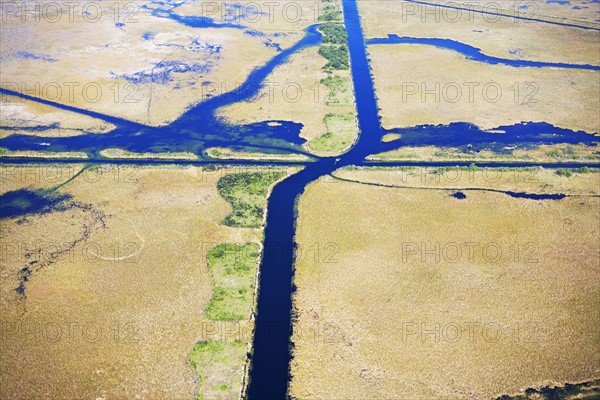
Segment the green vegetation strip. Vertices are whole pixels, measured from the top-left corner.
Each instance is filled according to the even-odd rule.
[[[321,151],[341,151],[348,147],[351,143],[355,135],[356,127],[356,123],[353,113],[339,114],[328,113],[324,119],[325,124],[327,128],[327,132],[321,136],[313,140],[309,143],[309,147],[314,150]]]
[[[190,363],[196,372],[199,379],[197,399],[227,399],[238,398],[241,389],[243,370],[246,357],[245,343],[241,341],[237,340],[232,342],[212,341],[197,342],[188,358]]]
[[[213,296],[204,314],[208,318],[215,321],[248,319],[251,314],[254,289],[254,280],[256,264],[259,254],[258,244],[254,243],[237,244],[233,243],[222,243],[210,250],[207,256],[209,270],[211,274],[213,285]]]
[[[337,23],[328,22],[320,25],[319,29],[323,34],[322,44],[319,49],[319,54],[329,62],[324,67],[325,70],[349,70],[349,54],[347,46],[347,36],[344,25]]]
[[[588,167],[584,166],[579,168],[574,169],[570,169],[562,168],[557,169],[555,173],[560,176],[570,177],[577,173],[580,174],[584,174],[588,173],[597,172]]]
[[[217,186],[220,195],[231,204],[233,210],[222,222],[223,225],[234,227],[259,228],[263,226],[263,217],[268,190],[273,183],[285,176],[285,172],[281,171],[274,172],[249,172],[226,175],[219,180]]]
[[[545,386],[539,389],[531,388],[526,389],[523,394],[513,396],[509,395],[503,395],[495,399],[498,400],[576,400],[600,400],[600,380],[594,380],[592,381],[574,384],[567,383],[563,386]]]
[[[245,244],[229,243],[221,243],[210,250],[207,255],[208,266],[213,286],[213,294],[210,302],[203,315],[210,321],[233,321],[248,320],[252,315],[256,267],[258,262],[260,249],[257,243],[250,242]],[[209,340],[196,343],[188,358],[198,377],[197,399],[230,399],[239,397],[243,380],[245,366],[247,358],[245,341],[213,341]],[[233,210],[221,223],[227,226],[261,228],[268,191],[273,183],[285,176],[283,171],[249,172],[229,174],[218,180],[217,187],[220,195],[231,204]]]
[[[353,100],[353,93],[349,89],[349,78],[340,76],[336,74],[332,74],[320,80],[320,83],[326,87],[328,91],[328,95],[325,101],[326,105],[346,106],[352,104]]]
[[[237,321],[250,318],[252,311],[255,280],[255,272],[259,254],[259,244],[250,242],[245,244],[227,243],[221,243],[209,251],[207,255],[208,265],[213,284],[213,295],[207,308],[204,313],[205,317],[213,321]],[[240,392],[246,359],[246,342],[238,340],[233,341],[201,341],[196,343],[188,358],[198,377],[198,399],[224,399],[237,398]]]

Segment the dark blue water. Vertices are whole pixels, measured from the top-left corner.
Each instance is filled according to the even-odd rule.
[[[343,0],[344,17],[348,39],[348,45],[358,114],[359,140],[353,148],[337,160],[330,158],[321,158],[315,163],[309,165],[301,172],[287,179],[276,186],[269,199],[267,215],[267,226],[265,230],[265,252],[260,269],[260,282],[253,352],[248,390],[248,399],[286,399],[290,371],[289,367],[291,354],[292,282],[293,275],[294,253],[288,250],[294,247],[295,217],[295,201],[308,183],[342,166],[364,162],[365,157],[381,143],[382,130],[377,112],[377,107],[365,45],[355,0]]]
[[[290,48],[280,52],[262,67],[255,69],[241,86],[232,92],[223,93],[191,108],[177,120],[167,126],[153,127],[96,112],[41,99],[0,88],[0,93],[19,97],[103,120],[118,126],[113,131],[101,135],[89,133],[77,136],[57,138],[41,138],[30,135],[10,135],[0,140],[0,146],[13,150],[73,151],[86,152],[91,159],[104,159],[97,153],[103,148],[116,147],[135,152],[192,152],[205,159],[209,158],[205,152],[205,148],[222,146],[238,150],[258,150],[270,153],[305,153],[301,145],[306,141],[299,136],[303,125],[292,121],[269,121],[238,126],[229,124],[215,117],[216,109],[241,101],[249,100],[259,94],[266,77],[279,65],[285,62],[290,55],[308,46],[319,45],[321,38],[315,25],[307,28],[303,38]],[[360,131],[370,133],[361,137],[361,142],[343,157],[342,164],[359,163],[368,155],[405,146],[443,145],[457,147],[503,151],[505,147],[517,146],[523,148],[562,143],[582,143],[596,146],[599,138],[583,133],[558,128],[546,123],[525,123],[497,128],[507,133],[500,134],[483,131],[471,124],[457,123],[446,126],[436,126],[426,125],[403,129],[382,130],[379,122],[373,90],[372,80],[366,56],[363,39],[353,32],[361,27],[348,20],[347,28],[351,38],[349,43],[354,85],[356,94]],[[380,142],[381,136],[387,132],[402,133],[402,139],[387,143]],[[481,55],[477,49],[464,46],[457,42],[442,42],[449,46],[457,46],[474,56]],[[35,131],[44,128],[34,127],[20,129]],[[392,41],[404,39],[391,37]]]
[[[538,200],[560,200],[566,197],[566,195],[561,193],[555,194],[539,194],[533,193],[519,192],[505,191],[504,193],[514,198],[520,198]]]
[[[291,332],[294,254],[289,250],[295,246],[294,238],[296,217],[295,212],[295,201],[308,183],[345,165],[363,165],[366,156],[386,146],[380,140],[385,132],[381,127],[367,53],[357,8],[356,0],[343,0],[343,6],[357,107],[360,136],[354,147],[338,159],[322,158],[306,167],[302,172],[278,184],[269,198],[265,234],[265,251],[261,264],[260,282],[253,353],[247,399],[286,399],[290,373],[289,368],[292,347]],[[426,134],[412,136],[402,132],[404,141],[425,145],[428,141],[442,138],[451,142],[465,141],[457,133],[462,130],[463,136],[471,127],[453,125],[449,127],[425,127]],[[509,134],[504,137],[506,142],[521,139],[521,135],[534,134],[537,141],[552,140],[562,140],[551,135],[562,134],[547,124],[543,126],[523,124],[515,127],[502,127]],[[480,141],[490,143],[489,133],[478,131]],[[590,135],[571,138],[577,141],[592,140]],[[553,133],[547,138],[539,131],[542,127]],[[524,195],[515,192],[516,197]],[[446,141],[437,141],[438,145]]]
[[[480,49],[461,42],[449,39],[427,38],[401,37],[395,34],[391,34],[386,38],[373,38],[368,40],[368,44],[415,44],[428,45],[452,50],[464,55],[469,59],[490,64],[502,64],[517,67],[550,67],[571,69],[600,70],[600,66],[584,64],[556,63],[543,62],[502,58],[490,56],[482,53]]]
[[[322,175],[334,170],[334,159],[312,164],[299,173],[290,177],[276,185],[269,198],[265,232],[264,251],[260,268],[259,291],[249,385],[247,395],[248,399],[286,399],[289,376],[291,324],[292,312],[292,285],[295,244],[294,240],[296,215],[295,210],[295,202],[307,184]]]
[[[520,199],[539,200],[561,200],[569,196],[565,194],[561,193],[556,193],[544,194],[534,193],[520,192],[499,190],[495,189],[473,188],[466,188],[462,190],[469,191],[479,191],[499,193],[507,195],[511,197]],[[467,196],[462,192],[459,191],[452,195],[456,198],[463,199]]]
[[[179,160],[157,159],[117,159],[108,161],[99,159],[91,160],[85,160],[69,158],[49,160],[45,158],[17,157],[0,159],[0,165],[22,165],[27,164],[36,165],[59,164],[74,164],[79,165],[83,163],[90,165],[114,165],[135,167],[140,166],[191,166],[189,165],[210,167],[237,166],[245,166],[249,167],[260,166],[295,166],[312,167],[320,162],[306,161],[295,161],[239,160],[234,159],[225,161],[221,160]],[[463,167],[476,166],[482,168],[522,168],[539,167],[551,169],[563,168],[568,169],[576,169],[584,167],[600,169],[600,163],[581,163],[573,162],[569,163],[559,162],[552,163],[544,162],[488,162],[458,161],[365,161],[357,163],[348,164],[342,159],[327,158],[323,160],[333,164],[336,170],[343,162],[344,166],[351,165],[366,167]],[[316,176],[323,176],[316,167]]]
[[[464,191],[477,191],[498,193],[507,195],[514,198],[537,200],[561,200],[567,197],[577,197],[580,195],[574,195],[570,196],[562,193],[550,194],[545,194],[509,191],[496,189],[467,187],[460,190],[449,188],[420,187],[416,186],[403,186],[362,181],[335,177],[337,180],[355,183],[364,185],[382,187],[400,189],[413,189],[437,191],[442,190],[458,190],[453,193],[450,196],[460,200],[466,199],[467,197]],[[591,195],[597,197],[599,195]]]
[[[49,191],[39,190],[33,191],[24,189],[3,193],[0,197],[0,218],[8,218],[20,216],[25,216],[31,214],[42,214],[50,211],[58,207],[64,202],[72,197],[66,194],[59,194]]]
[[[385,133],[396,133],[402,136],[393,142],[383,143],[377,146],[383,151],[393,150],[403,146],[413,146],[418,147],[435,145],[459,148],[466,152],[471,151],[491,150],[498,153],[512,153],[512,148],[531,149],[542,145],[565,144],[585,144],[595,148],[600,142],[600,136],[588,134],[582,131],[572,131],[567,129],[559,128],[544,122],[525,122],[512,125],[500,126],[491,131],[482,130],[475,125],[468,123],[452,123],[448,125],[425,125],[414,127],[386,130]]]
[[[356,98],[360,136],[355,146],[338,160],[330,158],[320,158],[317,163],[310,164],[302,171],[277,185],[269,198],[265,234],[265,252],[261,263],[256,325],[249,383],[247,395],[249,399],[282,399],[286,398],[290,372],[289,368],[291,355],[291,331],[294,253],[290,249],[294,248],[295,218],[295,202],[308,183],[344,165],[361,162],[380,142],[382,132],[378,116],[373,85],[356,4],[355,0],[344,0],[343,4],[353,80]]]

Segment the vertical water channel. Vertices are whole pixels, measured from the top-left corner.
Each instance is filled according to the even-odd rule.
[[[381,130],[377,113],[377,108],[362,31],[358,14],[356,0],[342,0],[350,54],[352,74],[356,99],[360,134],[359,139],[353,148],[337,160],[330,158],[322,158],[275,186],[268,200],[263,256],[260,268],[259,290],[255,333],[249,383],[247,397],[252,400],[285,399],[290,376],[289,371],[290,357],[292,304],[294,253],[295,244],[294,240],[296,216],[296,200],[303,191],[307,184],[325,175],[342,166],[361,162],[368,153],[379,143]]]

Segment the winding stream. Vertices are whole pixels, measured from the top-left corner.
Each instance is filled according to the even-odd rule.
[[[368,40],[368,44],[418,44],[434,46],[440,48],[452,50],[464,55],[468,59],[482,62],[490,64],[502,64],[514,67],[549,67],[571,69],[579,69],[596,71],[600,71],[600,66],[585,64],[557,63],[544,62],[516,59],[501,58],[487,55],[482,53],[481,49],[455,40],[438,38],[429,38],[401,37],[395,34],[389,34],[387,38],[373,38]]]

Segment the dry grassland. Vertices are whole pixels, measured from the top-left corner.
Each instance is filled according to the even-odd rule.
[[[87,133],[105,133],[115,128],[112,124],[83,115],[58,109],[54,107],[11,96],[0,95],[0,138],[15,134],[23,134],[44,137],[58,137],[75,136]]]
[[[517,2],[508,2],[503,3],[482,1],[480,2],[471,2],[468,0],[458,0],[452,4],[449,2],[441,2],[440,4],[459,5],[464,7],[503,13],[509,15],[514,15],[534,18],[544,20],[554,20],[569,23],[582,23],[586,26],[592,26],[597,25],[600,16],[597,12],[599,7],[591,1],[580,0],[565,2],[560,1],[550,2],[543,0],[532,1],[520,5],[526,7],[516,11]]]
[[[375,184],[413,188],[458,189],[477,188],[530,193],[553,194],[600,195],[600,171],[592,172],[574,172],[571,177],[562,176],[556,169],[536,168],[465,168],[455,167],[433,168],[426,167],[370,168],[347,167],[334,172],[333,176],[343,179]]]
[[[267,160],[300,161],[310,161],[310,157],[302,154],[272,154],[259,152],[241,151],[231,149],[222,147],[214,147],[206,149],[206,153],[213,158],[227,160],[227,159],[248,160]]]
[[[65,203],[68,207],[43,214],[1,219],[2,238],[0,323],[2,351],[0,355],[2,398],[107,398],[192,398],[197,390],[197,380],[188,356],[198,340],[251,341],[250,321],[241,321],[233,326],[239,333],[229,328],[224,337],[225,324],[216,324],[201,315],[211,300],[212,286],[206,258],[207,252],[218,243],[237,243],[262,242],[262,230],[225,227],[220,222],[232,211],[231,207],[218,193],[216,185],[220,178],[237,170],[165,167],[156,168],[112,167],[92,168],[78,175],[80,168],[69,166],[2,166],[2,193],[22,189],[50,189],[74,176],[73,180],[57,189],[57,193],[72,195]],[[227,389],[229,398],[241,384],[244,358],[227,367],[239,370],[238,383]],[[16,292],[27,265],[33,272],[24,284],[24,298]],[[209,371],[213,380],[222,379],[218,371]]]
[[[453,122],[471,122],[484,129],[491,129],[503,125],[510,125],[524,121],[547,122],[559,127],[594,133],[600,132],[600,115],[598,107],[600,100],[600,87],[599,72],[548,68],[518,68],[501,65],[491,65],[467,59],[462,55],[452,51],[423,45],[374,45],[369,47],[377,95],[384,128],[403,127],[425,124],[447,124]]]
[[[226,28],[193,28],[171,19],[153,16],[150,9],[160,7],[147,2],[131,2],[139,7],[135,15],[131,15],[133,9],[124,9],[126,3],[120,4],[120,17],[116,19],[113,4],[98,3],[103,15],[97,22],[87,22],[97,15],[83,16],[83,4],[76,8],[71,22],[66,9],[57,21],[51,22],[55,16],[46,12],[36,21],[36,11],[30,11],[24,23],[19,16],[7,15],[1,29],[3,41],[2,88],[21,91],[61,103],[120,117],[151,125],[164,125],[176,119],[190,106],[212,96],[233,90],[242,83],[253,69],[264,64],[278,52],[275,48],[264,43],[268,38],[286,49],[302,37],[302,29],[315,21],[308,18],[296,23],[287,22],[280,8],[269,23],[270,15],[261,15],[262,24],[255,29],[274,29],[264,37],[248,35],[242,29]],[[182,16],[203,16],[201,2],[191,2],[180,10],[176,8],[175,12]],[[75,83],[71,99],[69,87],[71,83]],[[253,26],[242,19],[241,24]]]
[[[104,157],[108,158],[127,159],[172,159],[193,160],[197,160],[198,158],[195,154],[188,152],[159,153],[139,153],[127,151],[119,148],[109,148],[109,149],[100,150],[99,154]]]
[[[295,331],[291,394],[300,399],[353,399],[376,398],[421,399],[443,398],[447,399],[488,398],[546,384],[560,384],[590,380],[600,375],[599,323],[600,283],[598,234],[600,202],[599,197],[574,197],[556,201],[517,199],[498,193],[465,191],[466,199],[453,198],[451,190],[396,189],[324,179],[310,185],[299,202],[298,245],[335,243],[339,250],[332,259],[305,257],[296,263],[295,283],[298,288],[294,298],[298,314],[297,326],[329,327],[316,334]],[[598,191],[598,175],[575,177],[573,192]],[[545,182],[567,192],[571,186],[543,172],[540,183],[525,188],[541,188]],[[387,172],[347,172],[363,179],[382,180]],[[504,184],[506,188],[520,189],[523,184]],[[488,185],[479,181],[469,186]]]
[[[536,148],[527,149],[516,146],[511,150],[504,153],[495,152],[490,150],[472,151],[465,152],[461,149],[449,147],[428,146],[418,147],[404,146],[397,149],[372,155],[367,157],[370,160],[414,160],[447,161],[453,160],[470,161],[502,161],[511,162],[518,161],[559,162],[578,163],[597,162],[600,158],[596,148],[580,144],[576,145],[557,144],[555,145],[541,145]]]

